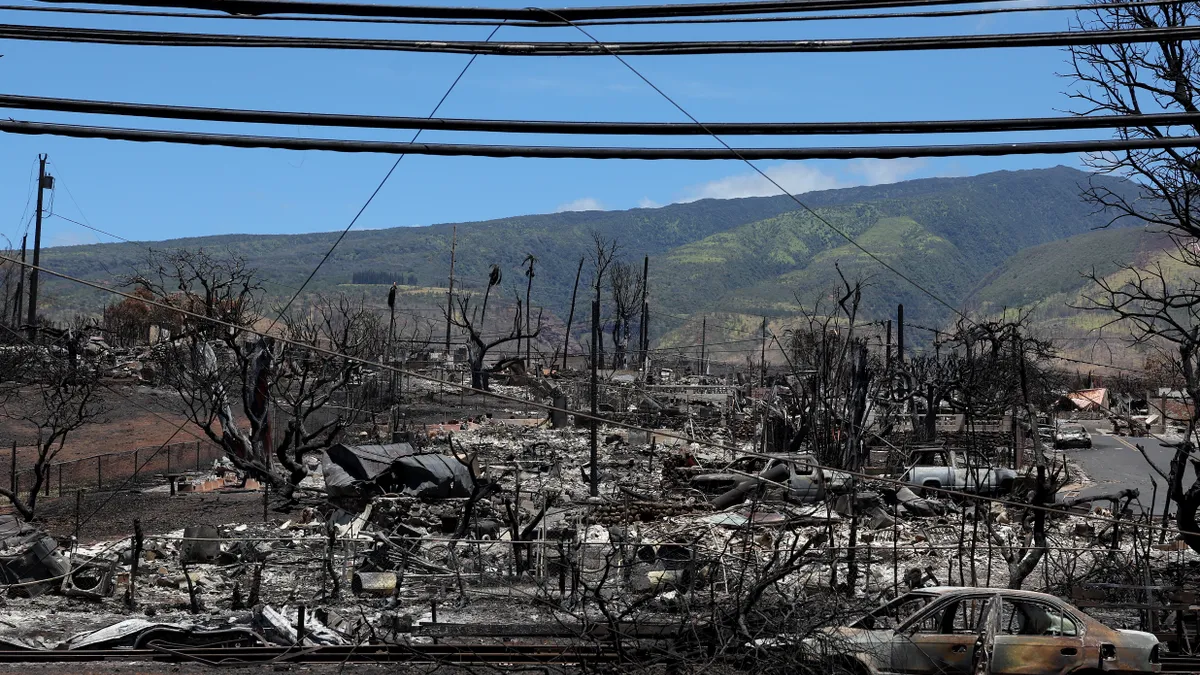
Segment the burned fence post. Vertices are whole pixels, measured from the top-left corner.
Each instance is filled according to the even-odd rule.
[[[297,645],[302,646],[306,635],[306,605],[300,604],[297,610]]]
[[[327,597],[330,599],[338,599],[340,596],[340,582],[337,571],[334,564],[335,557],[336,537],[336,532],[332,522],[328,522],[327,527],[326,552],[325,559],[325,567],[331,583],[331,591]]]
[[[200,610],[195,584],[188,566],[187,557],[181,553],[179,558],[183,573],[184,580],[188,591],[189,599],[189,611],[193,614],[198,614]]]
[[[267,561],[263,560],[254,564],[250,590],[247,601],[247,605],[254,606],[259,604],[260,591],[261,587],[262,573]]]
[[[14,495],[17,494],[18,489],[17,480],[17,443],[14,439],[12,446],[10,457],[10,488]]]
[[[144,539],[140,519],[134,518],[134,530],[131,565],[126,601],[127,608],[133,609],[136,605],[135,595],[136,579],[138,573],[139,563],[143,551]]]
[[[79,535],[79,531],[81,526],[80,515],[81,514],[82,498],[83,491],[80,489],[76,489],[76,494],[74,516],[74,532],[73,537],[77,542]]]

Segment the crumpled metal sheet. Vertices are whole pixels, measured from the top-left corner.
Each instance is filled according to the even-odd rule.
[[[401,458],[394,463],[390,472],[378,481],[387,492],[428,499],[463,497],[470,497],[474,485],[474,481],[467,466],[453,457],[437,454],[424,454]]]
[[[78,634],[70,638],[60,645],[60,649],[100,649],[121,646],[132,646],[137,636],[148,629],[165,627],[179,629],[184,629],[189,627],[177,624],[153,622],[142,619],[129,619],[100,629]]]
[[[344,471],[352,480],[363,481],[374,480],[390,470],[394,462],[404,457],[415,455],[416,451],[410,443],[392,443],[394,444],[350,446],[343,444],[334,445],[325,452],[328,460]],[[328,485],[329,477],[327,473],[326,480]]]
[[[468,467],[453,457],[434,453],[418,454],[409,443],[357,446],[336,445],[327,450],[323,468],[327,493],[331,496],[360,496],[363,484],[372,483],[382,492],[429,499],[470,497],[475,482]]]

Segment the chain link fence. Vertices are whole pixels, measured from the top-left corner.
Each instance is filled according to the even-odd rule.
[[[198,470],[211,466],[212,462],[225,454],[221,447],[204,439],[161,446],[140,447],[130,451],[102,454],[76,460],[52,463],[42,489],[44,496],[54,497],[79,489],[104,490],[151,481],[156,478]],[[13,446],[0,450],[0,486],[14,489],[19,494],[26,493],[35,482],[36,474],[32,463],[36,455],[36,449],[31,447],[17,447],[17,469],[14,476],[12,458]]]

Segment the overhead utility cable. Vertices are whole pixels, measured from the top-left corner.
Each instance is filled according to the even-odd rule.
[[[407,153],[402,152],[395,160],[378,184],[308,276],[288,301],[279,311],[266,332],[270,332],[320,270],[389,180]],[[467,61],[427,116],[433,118],[479,56],[473,54]],[[407,146],[413,146],[425,128],[419,126]],[[490,41],[496,34],[501,26],[495,26],[484,41]]]
[[[871,20],[897,18],[941,18],[1035,12],[1073,12],[1097,9],[1096,4],[1073,4],[1055,5],[1040,4],[1024,6],[987,6],[969,9],[896,12],[822,14],[811,15],[795,14],[763,16],[736,16],[689,18],[623,19],[577,21],[579,25],[600,26],[712,24],[800,22],[839,20]],[[314,15],[250,15],[221,13],[58,7],[19,5],[0,5],[0,10],[48,13],[190,19],[297,21],[333,23],[472,26],[494,26],[503,23],[497,20],[396,18]],[[1161,0],[1137,0],[1130,2],[1107,2],[1102,5],[1104,10],[1138,7],[1161,4]],[[511,21],[502,25],[518,28],[561,28],[560,24],[528,21]],[[899,10],[905,5],[894,5]]]
[[[894,158],[1060,154],[1188,147],[1200,147],[1200,136],[980,144],[844,147],[758,148],[681,148],[530,146],[425,143],[261,136],[99,127],[5,120],[0,120],[0,131],[25,135],[52,135],[69,137],[230,147],[328,151],[355,153],[411,154],[445,156],[668,160],[772,160]]]
[[[605,48],[606,52],[694,124],[704,130],[733,157],[741,161],[782,193],[840,237],[898,277],[951,311],[966,318],[959,309],[877,255],[866,248],[859,242],[802,201],[752,161],[752,157],[741,150],[733,147],[720,136],[712,131],[696,117],[619,54],[608,49],[595,37],[583,27],[574,26],[579,32],[598,45]],[[570,21],[559,16],[562,21]]]
[[[764,0],[741,2],[689,3],[555,8],[548,10],[533,8],[419,6],[344,2],[317,2],[301,0],[90,0],[82,4],[197,9],[244,15],[293,14],[424,19],[519,21],[557,25],[578,21],[726,16],[898,7],[916,7],[963,4],[963,0]],[[1007,0],[969,0],[973,3],[1001,3]],[[75,2],[77,0],[42,0],[55,3]]]
[[[0,39],[148,46],[274,48],[385,51],[480,54],[519,56],[688,55],[711,54],[816,53],[951,50],[993,48],[1061,47],[1102,44],[1200,40],[1200,26],[1126,30],[1080,31],[844,39],[729,41],[667,41],[598,43],[562,42],[499,42],[377,39],[165,32],[0,24]]]
[[[660,135],[664,136],[709,135],[704,129],[691,123],[541,121],[384,116],[253,110],[132,103],[0,94],[0,108],[225,122],[382,129],[406,129],[508,133],[607,135]],[[826,135],[968,133],[1102,129],[1177,125],[1200,126],[1200,112],[1179,113],[965,120],[834,122],[730,122],[705,124],[709,132],[727,135]]]

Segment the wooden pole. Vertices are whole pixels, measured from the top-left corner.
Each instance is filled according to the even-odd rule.
[[[644,256],[641,308],[641,315],[639,339],[639,348],[641,352],[641,369],[644,371],[647,365],[648,343],[648,256]]]
[[[525,303],[525,319],[526,367],[527,371],[532,371],[531,348],[532,339],[530,335],[531,329],[531,291],[532,281],[535,275],[534,266],[536,259],[531,253],[527,258],[529,266],[527,272],[527,289]],[[518,341],[518,351],[520,344]]]
[[[452,232],[452,241],[447,306],[447,316],[445,330],[445,351],[449,356],[450,350],[451,326],[451,317],[453,313],[453,295],[454,273],[456,249],[456,226],[454,226]]]
[[[698,374],[702,376],[706,374],[705,358],[706,354],[706,315],[702,319],[702,333],[699,370]]]
[[[36,323],[38,284],[39,279],[38,270],[40,263],[40,253],[43,213],[43,190],[47,183],[47,177],[45,173],[47,155],[39,155],[39,177],[37,191],[35,222],[35,236],[32,263],[34,267],[30,271],[30,297],[28,311],[28,336],[31,341],[36,338]]]
[[[590,421],[590,496],[598,497],[598,423],[596,419],[598,412],[598,334],[600,330],[600,306],[598,301],[593,301],[592,306],[591,365],[590,390],[590,410],[592,417]]]
[[[760,386],[765,387],[766,364],[765,359],[765,354],[767,339],[767,320],[765,316],[762,319],[761,329],[762,333],[760,360]]]
[[[397,285],[394,281],[387,298],[390,312],[389,330],[387,348],[387,359],[386,363],[390,366],[394,367],[394,353],[395,315],[395,303],[397,291]],[[393,367],[391,371],[390,382],[390,403],[393,407],[396,402],[396,381],[397,377],[396,372]]]
[[[897,304],[897,342],[896,359],[897,363],[903,364],[905,351],[904,328],[904,308],[903,304]]]

